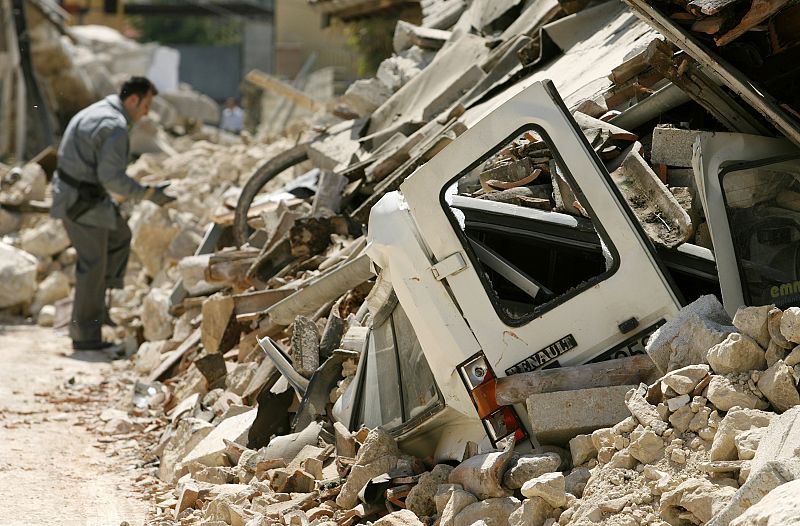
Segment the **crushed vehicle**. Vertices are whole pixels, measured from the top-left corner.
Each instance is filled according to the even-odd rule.
[[[646,147],[629,131],[659,116],[657,112],[688,100],[666,94],[678,84],[660,83],[642,107],[659,98],[655,107],[596,118],[575,109],[577,88],[561,98],[562,85],[545,79],[552,74],[563,84],[572,79],[568,54],[522,81],[512,77],[496,89],[516,94],[474,100],[465,117],[467,129],[370,208],[367,253],[377,280],[367,300],[370,318],[354,379],[332,409],[332,417],[352,430],[382,426],[408,451],[422,457],[461,460],[474,448],[486,449],[514,439],[520,448],[564,443],[563,437],[538,434],[525,406],[528,393],[564,390],[565,382],[576,381],[573,388],[638,385],[664,366],[642,358],[649,336],[690,302],[710,293],[719,297],[730,316],[741,306],[774,305],[783,308],[800,304],[800,153],[795,122],[773,101],[748,87],[741,97],[787,138],[766,137],[766,126],[748,110],[739,116],[747,123],[726,125],[732,132],[685,133],[681,185],[670,185],[644,161]],[[309,421],[339,376],[323,365],[309,382],[293,374],[289,358],[267,337],[260,343],[297,391],[305,394],[293,428]],[[586,17],[560,21],[547,37],[557,44],[577,26],[586,32]],[[716,82],[736,92],[743,83],[725,63],[715,69]],[[661,15],[645,20],[679,44],[682,30]],[[689,43],[686,50],[706,74],[712,65],[704,48]],[[276,159],[275,172],[306,156],[302,147]],[[544,371],[559,375],[562,388],[535,386]],[[576,376],[571,367],[596,363],[589,379]],[[664,51],[665,42],[655,39],[646,51],[651,59]],[[611,3],[595,7],[602,16],[617,16]],[[348,356],[333,356],[337,368]],[[594,61],[584,59],[582,67],[593,68]],[[594,400],[574,400],[591,408]],[[726,116],[709,110],[720,123]],[[705,109],[704,100],[687,91]],[[634,40],[648,33],[637,29]],[[635,1],[634,9],[649,10]]]
[[[715,251],[685,243],[675,249],[655,248],[609,174],[550,83],[536,83],[482,120],[406,181],[399,191],[385,196],[371,212],[368,253],[382,279],[390,282],[393,292],[377,307],[373,325],[353,386],[356,395],[342,398],[337,416],[354,428],[381,425],[395,432],[401,442],[438,443],[437,456],[461,455],[468,441],[497,443],[508,436],[530,437],[524,406],[498,406],[494,393],[498,378],[536,370],[594,362],[642,353],[649,334],[700,294],[720,290],[726,308],[733,311],[740,305],[797,305],[800,300],[800,214],[781,205],[800,183],[800,149],[787,140],[721,133],[696,144],[697,184],[707,210]],[[477,198],[462,194],[485,161],[505,151],[510,143],[516,150],[549,151],[549,173],[553,187],[568,190],[582,213],[575,215]]]

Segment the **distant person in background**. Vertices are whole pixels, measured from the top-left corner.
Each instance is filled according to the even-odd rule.
[[[244,127],[244,110],[236,104],[236,100],[233,98],[228,98],[226,102],[226,106],[223,110],[220,126],[222,130],[237,134],[241,133]]]

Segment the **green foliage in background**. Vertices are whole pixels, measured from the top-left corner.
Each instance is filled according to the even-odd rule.
[[[242,25],[240,20],[233,18],[203,17],[165,16],[151,16],[147,17],[139,16],[130,18],[130,24],[140,33],[139,40],[143,42],[155,41],[163,45],[178,44],[219,45],[232,45],[241,43]]]
[[[361,77],[373,76],[381,62],[393,54],[393,34],[398,17],[385,16],[387,17],[372,17],[346,24],[345,28],[348,44],[358,53],[357,74]]]

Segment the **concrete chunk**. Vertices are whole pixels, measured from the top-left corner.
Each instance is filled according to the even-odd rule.
[[[192,462],[198,462],[206,466],[215,467],[223,466],[227,464],[226,448],[225,439],[242,445],[246,444],[248,432],[256,416],[257,411],[253,409],[247,412],[224,420],[200,442],[195,447],[182,461],[181,465],[185,466]]]
[[[712,295],[704,295],[685,307],[674,317],[654,332],[647,342],[646,351],[660,370],[665,373],[689,365],[706,363],[706,355],[709,349],[722,341],[735,330],[727,313],[717,298]]]
[[[787,365],[781,360],[779,360],[765,371],[761,376],[758,382],[758,387],[776,411],[781,413],[799,404],[800,404],[800,396],[796,386],[797,384],[793,373],[793,369]]]
[[[235,304],[234,298],[229,295],[215,294],[203,301],[202,307],[201,340],[205,349],[209,353],[215,353],[219,352],[220,344],[226,329],[230,323]]]
[[[708,362],[716,373],[723,374],[745,372],[756,369],[761,370],[766,367],[765,351],[760,347],[756,341],[748,336],[737,333],[730,333],[726,339],[708,350],[707,357]]]
[[[767,348],[770,342],[770,336],[768,328],[768,313],[773,307],[771,304],[766,306],[744,307],[740,307],[737,311],[733,319],[734,326],[742,333],[756,340],[763,349]]]
[[[664,164],[669,166],[691,168],[692,166],[693,145],[696,139],[701,136],[707,136],[711,133],[702,131],[679,129],[663,125],[659,125],[653,130],[653,134],[651,150],[651,163],[656,164]]]
[[[51,257],[68,248],[71,244],[67,233],[60,220],[53,219],[49,219],[34,228],[30,229],[24,230],[20,238],[20,247],[27,252],[41,258]]]
[[[733,460],[737,459],[737,452],[735,442],[736,435],[741,432],[756,428],[768,426],[775,415],[772,413],[751,409],[732,409],[725,416],[720,423],[712,444],[709,456],[710,460],[714,461],[721,460]]]
[[[312,320],[304,316],[298,316],[294,323],[294,328],[291,339],[293,364],[298,373],[309,379],[319,366],[319,335],[316,323]]]
[[[0,242],[0,309],[31,301],[34,295],[36,288],[37,260],[31,254],[4,243]]]
[[[535,394],[527,399],[526,404],[533,434],[540,443],[565,444],[576,435],[589,433],[596,429],[612,426],[628,416],[628,411],[625,404],[625,394],[637,386],[625,385],[580,390]]]

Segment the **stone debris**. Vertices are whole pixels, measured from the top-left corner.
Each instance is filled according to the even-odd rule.
[[[701,296],[656,330],[645,346],[661,377],[581,389],[541,392],[525,397],[531,442],[467,443],[443,460],[421,447],[400,447],[406,428],[352,428],[357,371],[373,366],[361,356],[380,322],[402,323],[390,310],[400,301],[374,273],[363,234],[372,205],[474,124],[474,110],[503,88],[522,79],[566,42],[574,16],[586,2],[422,2],[426,15],[422,26],[399,21],[393,35],[394,55],[381,62],[374,77],[353,82],[345,92],[278,134],[261,131],[233,137],[203,125],[218,120],[216,103],[184,86],[167,90],[154,101],[153,115],[132,131],[131,146],[140,157],[127,168],[130,176],[146,185],[169,181],[178,201],[162,208],[147,201],[121,203],[132,230],[132,253],[124,288],[112,291],[108,336],[127,345],[131,379],[125,386],[125,408],[101,413],[94,424],[107,442],[141,439],[147,449],[140,452],[159,491],[153,525],[308,525],[573,526],[586,525],[789,524],[797,510],[788,497],[796,493],[800,362],[800,307],[742,307],[732,319],[714,295]],[[567,85],[565,104],[648,237],[664,251],[691,241],[704,247],[710,233],[696,194],[691,145],[726,122],[715,109],[710,132],[665,125],[642,129],[655,115],[628,126],[618,119],[666,86],[682,91],[681,74],[695,71],[687,57],[678,76],[658,67],[653,55],[664,42],[657,40],[590,81],[592,90]],[[0,309],[63,328],[78,259],[60,222],[47,218],[46,161],[0,169]],[[34,67],[47,86],[68,86],[72,89],[44,90],[54,112],[65,115],[114,90],[128,60],[146,63],[159,48],[142,46],[100,27],[70,27],[71,39],[58,37],[62,29],[44,25],[32,37]],[[588,216],[544,135],[533,128],[471,170],[466,183],[454,186],[459,196],[480,199],[488,209],[508,203],[583,226]],[[245,207],[250,185],[293,152],[298,162],[268,181]],[[679,19],[711,24],[709,6],[691,2]],[[415,415],[409,400],[382,400]],[[758,32],[774,36],[780,31],[771,20]]]

